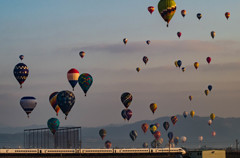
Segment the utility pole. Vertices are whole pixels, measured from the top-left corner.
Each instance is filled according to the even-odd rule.
[[[238,146],[239,144],[238,139],[236,139],[236,151],[238,151]]]

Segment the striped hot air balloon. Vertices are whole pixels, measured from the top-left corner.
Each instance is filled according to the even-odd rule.
[[[22,97],[20,101],[20,104],[23,109],[26,113],[29,119],[29,115],[33,110],[36,106],[37,104],[36,98],[31,96],[24,96],[26,97]]]
[[[58,114],[60,110],[60,108],[57,103],[57,98],[58,92],[53,92],[49,97],[49,101],[51,105],[55,111],[57,116],[58,116]]]
[[[74,92],[74,88],[78,82],[78,79],[80,75],[78,70],[74,68],[73,68],[69,70],[67,74],[67,76],[68,80],[71,85],[73,89]]]

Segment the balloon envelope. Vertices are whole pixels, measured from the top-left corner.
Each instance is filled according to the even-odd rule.
[[[207,57],[206,60],[208,63],[209,65],[211,61],[211,57]]]
[[[127,108],[126,113],[127,118],[125,118],[129,121],[132,116],[132,112],[129,108],[128,110]]]
[[[154,111],[155,112],[157,108],[157,104],[155,103],[151,103],[150,105],[150,109],[154,115]]]
[[[147,44],[149,45],[151,42],[150,40],[147,40],[146,43]]]
[[[84,57],[86,53],[84,51],[80,51],[79,54],[82,59]]]
[[[182,10],[181,13],[181,14],[184,18],[186,14],[186,10]]]
[[[153,135],[156,131],[157,129],[157,127],[155,124],[151,124],[150,127],[150,131]]]
[[[99,132],[99,134],[102,140],[104,139],[107,133],[105,129],[100,129]]]
[[[185,141],[186,143],[187,137],[183,136],[182,135],[181,140],[184,144]]]
[[[196,61],[194,64],[195,69],[198,69],[199,65],[198,61],[197,63]]]
[[[176,4],[174,0],[160,0],[158,4],[158,10],[161,16],[167,23],[167,28],[170,21],[174,15],[176,11]]]
[[[105,143],[105,147],[108,149],[111,148],[112,144],[110,141],[106,141]]]
[[[131,103],[133,98],[132,95],[128,92],[124,92],[121,96],[121,101],[126,108],[128,108],[129,107]]]
[[[73,89],[74,92],[74,88],[78,82],[79,75],[80,75],[78,70],[74,68],[73,68],[69,70],[67,74],[67,78],[69,82]]]
[[[132,140],[135,141],[135,139],[136,139],[138,135],[136,131],[134,130],[132,130],[129,135]]]
[[[151,15],[154,11],[156,9],[152,6],[149,6],[148,9],[148,10],[150,13]]]
[[[163,125],[164,129],[167,131],[170,126],[169,122],[164,122]]]
[[[213,30],[210,34],[211,34],[212,39],[214,39],[214,38],[216,34]]]
[[[180,38],[182,34],[181,32],[177,32],[177,36]]]
[[[190,116],[193,118],[195,114],[195,111],[193,109],[190,113]]]
[[[215,119],[215,115],[216,114],[212,113],[210,115],[211,120],[214,120]]]
[[[33,111],[37,104],[36,98],[31,96],[24,96],[26,97],[22,97],[20,101],[20,104],[22,108],[26,113],[29,118],[29,114]]]
[[[147,123],[143,123],[141,127],[144,133],[146,133],[149,127]]]
[[[143,59],[143,61],[145,64],[146,65],[148,61],[148,57],[146,56],[144,56]]]
[[[212,123],[212,120],[209,120],[208,123],[209,127]]]
[[[75,102],[75,95],[70,91],[69,91],[65,90],[67,91],[62,91],[58,93],[57,98],[57,103],[62,111],[65,115],[66,116],[65,119],[66,119]]]
[[[125,121],[127,118],[127,113],[126,115],[127,109],[123,109],[121,113],[121,115]]]
[[[202,14],[200,13],[199,14],[198,12],[197,17],[199,20],[202,18]]]
[[[208,90],[211,91],[212,89],[212,85],[208,85]]]
[[[198,138],[201,143],[203,140],[203,136],[199,136]]]
[[[91,75],[87,73],[83,73],[79,76],[78,81],[78,82],[80,86],[85,94],[85,97],[87,93],[93,82],[93,79]]]
[[[172,115],[171,120],[173,124],[174,126],[178,120],[179,119],[175,116],[173,116]]]
[[[173,138],[173,132],[168,132],[168,136],[169,140],[172,140]]]
[[[228,20],[230,16],[230,12],[226,12],[225,15],[226,19]]]
[[[186,118],[188,114],[188,112],[184,111],[183,114],[184,118]]]
[[[124,44],[126,45],[128,41],[128,39],[126,38],[124,38],[123,41]]]
[[[58,129],[60,124],[59,120],[56,118],[50,118],[47,123],[48,127],[53,134],[54,135]]]
[[[52,107],[55,111],[57,115],[58,115],[58,114],[60,110],[60,108],[57,103],[57,98],[58,92],[53,92],[49,97],[49,101]]]
[[[183,61],[179,60],[177,62],[178,67],[180,68],[182,64],[182,62]]]
[[[24,59],[24,55],[20,55],[19,57],[21,61],[22,60]]]
[[[27,78],[29,74],[29,71],[27,65],[26,65],[23,63],[18,63],[15,67],[13,71],[15,77],[19,83],[20,84],[20,88],[22,88],[22,84],[24,83]]]
[[[154,134],[155,139],[158,140],[159,140],[159,139],[161,135],[162,134],[158,131],[157,130]]]

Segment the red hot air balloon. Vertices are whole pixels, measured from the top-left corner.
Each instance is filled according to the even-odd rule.
[[[148,57],[146,56],[144,56],[143,59],[143,61],[145,64],[146,65],[148,61]]]
[[[147,123],[143,123],[141,127],[144,133],[146,133],[149,127]]]
[[[228,20],[230,16],[230,14],[231,13],[227,12],[226,11],[225,16],[227,19]]]
[[[126,112],[127,120],[129,121],[132,116],[132,111],[129,109],[127,109]]]
[[[162,134],[158,131],[157,130],[154,134],[155,139],[158,140],[159,140],[159,139],[161,135]]]
[[[206,60],[208,63],[209,65],[211,61],[211,57],[207,57]]]
[[[179,40],[182,34],[181,32],[177,32],[177,36],[179,37]]]
[[[152,6],[149,6],[148,9],[148,10],[150,13],[151,15],[154,11],[156,9]]]
[[[175,116],[173,116],[172,115],[171,120],[173,124],[174,126],[178,120],[179,119]]]

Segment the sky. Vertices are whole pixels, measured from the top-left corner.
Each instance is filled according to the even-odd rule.
[[[72,89],[67,79],[67,71],[74,67],[81,73],[90,73],[93,78],[93,83],[86,98],[79,85],[77,85],[74,92],[76,101],[66,121],[64,114],[60,112],[58,117],[62,126],[69,125],[91,127],[125,123],[120,115],[124,107],[120,99],[121,93],[130,92],[133,96],[133,100],[129,108],[134,112],[129,123],[144,120],[152,120],[162,116],[170,116],[193,110],[200,116],[209,116],[212,112],[221,117],[239,117],[240,87],[240,37],[239,32],[240,20],[239,11],[240,1],[234,0],[214,0],[208,1],[176,0],[177,10],[168,27],[158,12],[157,8],[158,0],[100,0],[21,0],[0,0],[0,30],[1,34],[0,39],[0,125],[13,126],[46,125],[48,119],[56,116],[48,100],[49,96],[52,92]],[[22,61],[18,58],[22,53],[25,57],[23,61],[28,67],[30,72],[21,90],[13,74],[13,70],[16,64]],[[20,99],[25,96],[34,96],[37,100],[37,106],[30,115],[29,120],[19,104]],[[186,68],[185,73],[175,67],[174,61],[181,60]],[[149,108],[150,103],[156,103],[159,107],[153,116]],[[209,95],[205,96],[204,91],[210,83],[214,88]],[[147,6],[154,6],[156,11],[151,15],[147,10]],[[79,56],[79,51],[85,51],[86,55],[82,60]],[[183,8],[188,12],[184,19],[180,13]],[[146,66],[142,60],[143,56],[147,56],[149,60]],[[224,15],[228,11],[232,14],[228,21]],[[210,35],[211,30],[217,32],[214,40]],[[197,20],[196,13],[202,13],[202,20]],[[200,65],[196,71],[193,64],[196,60]],[[205,59],[209,56],[213,59],[209,65]],[[180,40],[176,35],[178,31],[183,32]],[[123,38],[128,38],[127,46],[122,43]],[[151,45],[146,45],[145,40],[151,40]],[[192,101],[187,100],[189,95],[194,96]],[[136,67],[141,67],[140,72],[136,72]]]

